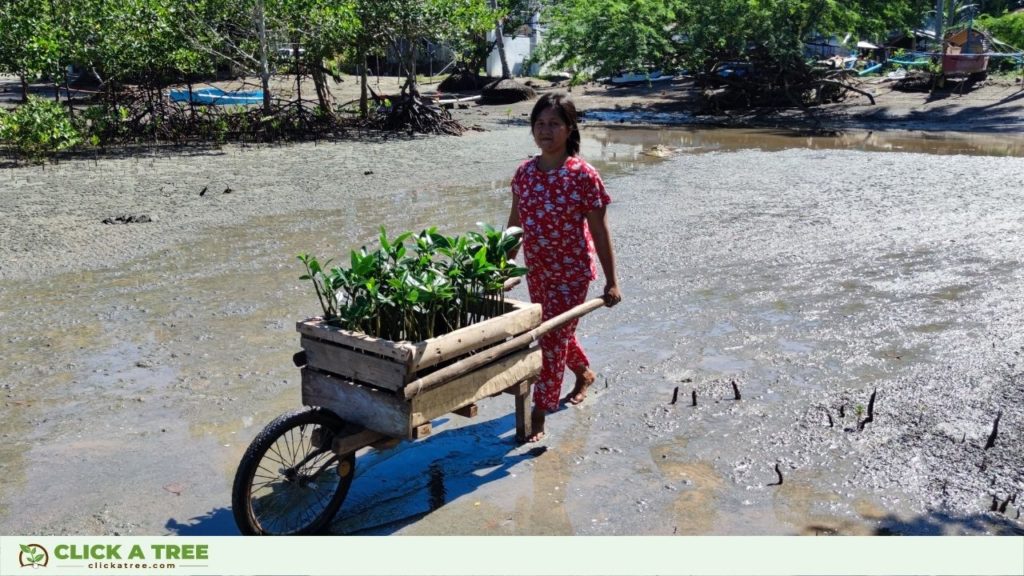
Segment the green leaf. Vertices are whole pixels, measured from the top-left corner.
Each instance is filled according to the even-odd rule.
[[[35,554],[35,552],[34,548],[26,545],[20,544],[20,548],[23,553],[31,555],[31,554]]]

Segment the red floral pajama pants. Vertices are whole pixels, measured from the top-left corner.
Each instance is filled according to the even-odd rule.
[[[549,332],[540,339],[543,361],[542,368],[539,378],[534,387],[533,398],[534,408],[554,412],[558,407],[565,369],[567,365],[573,372],[579,372],[589,367],[589,361],[574,334],[578,321],[574,320]],[[535,275],[528,275],[528,286],[531,302],[542,304],[542,320],[545,321],[583,303],[587,295],[589,281],[545,279]]]

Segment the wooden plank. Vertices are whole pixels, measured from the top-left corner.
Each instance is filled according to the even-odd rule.
[[[400,390],[408,379],[408,366],[394,361],[344,348],[333,343],[324,342],[303,336],[300,343],[306,353],[307,367],[337,375],[391,390]]]
[[[352,381],[307,368],[301,370],[302,378],[302,404],[310,406],[321,406],[330,410],[347,422],[354,423],[388,436],[408,438],[410,415],[408,402],[394,393],[361,385]]]
[[[343,345],[354,349],[363,350],[392,359],[401,364],[409,364],[414,350],[405,342],[394,342],[386,339],[376,338],[360,332],[354,332],[322,324],[321,318],[311,318],[297,323],[296,328],[302,335]]]
[[[522,350],[509,356],[419,395],[411,401],[411,426],[415,427],[443,415],[456,410],[539,375],[542,361],[541,350],[537,348]]]
[[[375,450],[382,451],[391,449],[395,447],[400,444],[402,440],[401,438],[385,437],[385,438],[377,442],[372,443],[371,445]]]
[[[533,433],[532,427],[530,390],[532,379],[509,389],[515,392],[516,440],[521,443],[525,443]]]
[[[453,410],[453,413],[466,418],[473,418],[477,416],[478,412],[478,405],[475,403]]]
[[[425,392],[443,385],[454,378],[473,372],[479,368],[526,346],[539,339],[545,334],[567,322],[580,317],[600,307],[606,306],[603,298],[598,297],[585,302],[542,323],[535,328],[490,348],[485,349],[426,375],[406,385],[402,392],[406,398],[411,399]]]
[[[413,428],[410,435],[413,440],[420,439],[430,435],[432,431],[431,422],[426,423],[421,425]]]
[[[380,441],[388,439],[389,437],[378,432],[364,428],[357,433],[340,436],[334,438],[332,446],[332,450],[341,457],[349,453],[358,451],[358,450]]]
[[[412,364],[414,373],[421,370],[515,336],[540,325],[542,312],[540,305],[511,300],[505,300],[511,310],[502,315],[486,320],[434,338],[411,344],[415,351]]]

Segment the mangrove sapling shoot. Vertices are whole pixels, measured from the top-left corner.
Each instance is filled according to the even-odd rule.
[[[679,388],[678,386],[674,388],[674,389],[671,402],[669,403],[674,406],[677,402],[679,393]]]
[[[692,390],[691,396],[692,400],[692,406],[695,407],[697,406],[697,395],[696,390]]]
[[[737,401],[741,400],[741,394],[735,381],[734,379],[731,383],[734,393],[734,397]]]
[[[867,412],[867,417],[859,423],[858,430],[863,430],[865,425],[873,421],[874,404],[877,392],[876,388],[870,397]],[[857,408],[858,419],[863,412],[862,406],[858,405]]]
[[[779,463],[775,463],[774,469],[778,477],[777,483],[773,483],[768,485],[776,485],[781,486],[784,480]]]
[[[336,267],[327,272],[315,257],[305,254],[299,256],[307,271],[300,279],[312,281],[327,324],[394,341],[419,341],[434,337],[505,312],[504,283],[526,274],[526,269],[517,265],[508,256],[520,246],[522,230],[518,228],[499,230],[481,223],[485,233],[472,232],[460,237],[445,237],[432,227],[415,235],[407,231],[390,240],[382,226],[379,238],[380,248],[370,253],[365,247],[351,253],[351,265],[347,269]]]
[[[1002,411],[999,411],[993,423],[992,430],[986,442],[985,448],[986,450],[990,448],[994,447],[998,433],[998,427],[1000,419],[1001,419]]]

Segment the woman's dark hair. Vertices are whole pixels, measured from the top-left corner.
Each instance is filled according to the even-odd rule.
[[[579,154],[581,141],[577,118],[577,112],[574,102],[568,94],[563,92],[546,93],[537,101],[530,115],[531,132],[541,113],[548,108],[554,108],[569,130],[569,135],[565,150],[571,157]]]

